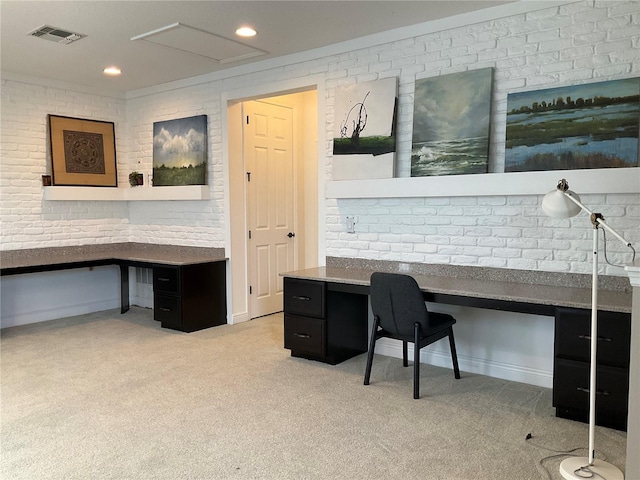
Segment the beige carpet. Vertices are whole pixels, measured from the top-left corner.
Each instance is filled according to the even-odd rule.
[[[587,446],[587,428],[585,424],[554,418],[550,390],[462,372],[462,380],[454,380],[452,370],[426,366],[422,370],[422,399],[412,400],[411,368],[403,368],[399,359],[376,356],[370,386],[363,386],[364,354],[335,367],[294,358],[283,347],[282,315],[275,315],[239,325],[218,327],[190,334],[161,329],[149,310],[135,307],[125,315],[110,311],[7,329],[1,331],[1,479],[450,479],[557,479],[560,459],[547,449],[568,450]],[[624,470],[626,435],[621,432],[598,427],[596,437],[598,455]],[[575,453],[586,455],[585,447]]]

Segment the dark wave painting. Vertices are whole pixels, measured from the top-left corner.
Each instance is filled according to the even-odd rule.
[[[411,162],[411,177],[483,173],[488,172],[489,139],[493,69],[487,68],[424,79],[416,81],[415,94]]]

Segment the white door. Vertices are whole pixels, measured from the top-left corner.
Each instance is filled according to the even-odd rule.
[[[250,294],[250,317],[254,318],[283,310],[283,280],[279,273],[294,270],[295,249],[293,170],[293,130],[291,109],[258,101],[244,103],[244,149],[247,187],[248,241],[248,263]]]

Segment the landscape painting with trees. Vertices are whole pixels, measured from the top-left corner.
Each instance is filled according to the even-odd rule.
[[[335,120],[333,144],[333,179],[337,180],[393,177],[396,142],[394,127],[397,91],[397,78],[389,78],[376,81],[337,87],[335,95]]]
[[[505,160],[505,172],[632,167],[639,166],[638,143],[640,127],[640,78],[625,79],[518,93],[508,95]]]
[[[207,115],[191,117],[154,123],[153,130],[153,186],[206,185],[207,141]]]

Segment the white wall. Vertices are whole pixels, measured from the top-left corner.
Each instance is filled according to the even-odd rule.
[[[48,272],[2,277],[0,287],[0,327],[4,328],[110,309],[120,308],[119,268],[115,266],[102,267],[77,269],[58,272]]]
[[[1,246],[2,250],[31,248],[47,246],[59,246],[127,241],[129,236],[128,211],[126,203],[80,202],[44,202],[42,198],[41,174],[51,174],[48,147],[48,114],[115,122],[116,152],[119,183],[126,182],[127,168],[127,131],[124,100],[58,88],[13,81],[3,79],[0,85],[1,104],[0,129],[0,214]]]
[[[1,103],[0,130],[0,246],[3,250],[129,241],[128,207],[125,202],[45,202],[42,198],[41,174],[51,174],[48,147],[48,114],[115,122],[117,168],[119,183],[126,182],[127,170],[127,130],[124,100],[55,86],[47,86],[3,79],[0,86]],[[79,270],[0,278],[1,304],[0,326],[4,327],[47,320],[120,306],[117,269]]]
[[[152,168],[153,138],[153,122],[200,115],[207,115],[208,129],[208,149],[207,182],[210,189],[210,201],[129,202],[130,241],[148,243],[174,244],[193,246],[224,247],[224,187],[221,148],[221,107],[217,84],[202,84],[191,88],[171,90],[158,95],[143,96],[127,101],[127,119],[129,124],[130,146],[130,168],[149,172]]]
[[[290,82],[316,84],[315,78],[322,77],[322,87],[318,92],[325,107],[324,138],[318,138],[326,154],[318,162],[326,167],[324,181],[331,178],[334,87],[394,76],[399,79],[398,154],[399,171],[407,176],[410,158],[414,83],[415,79],[486,67],[495,68],[490,168],[493,173],[503,171],[506,101],[507,93],[640,75],[640,4],[636,1],[584,1],[574,2],[520,2],[483,12],[439,21],[302,54],[245,67],[129,93],[125,100],[17,81],[2,80],[2,217],[2,249],[122,240],[227,247],[225,237],[230,219],[224,217],[224,148],[221,98],[234,98],[229,92]],[[539,209],[539,196],[499,196],[491,197],[371,199],[328,199],[323,207],[326,211],[326,230],[318,236],[328,255],[424,262],[438,262],[574,272],[588,271],[589,229],[582,218],[562,221],[546,219]],[[47,113],[116,121],[120,183],[132,169],[151,169],[152,122],[206,113],[209,123],[209,173],[212,200],[199,202],[42,202],[39,183],[48,163],[45,147]],[[584,203],[600,208],[611,225],[636,244],[640,243],[640,194],[613,194],[583,195]],[[461,343],[470,343],[458,353],[469,358],[469,365],[496,364],[509,364],[518,349],[505,341],[487,339],[487,351],[472,350],[472,333],[465,339],[461,325]],[[529,317],[514,315],[514,321],[502,323],[506,337],[523,336],[520,327]],[[548,339],[550,325],[535,320],[524,335]],[[532,362],[550,369],[550,354],[546,346],[535,359],[519,365],[521,369]],[[629,261],[613,240],[609,245],[612,261]],[[356,234],[346,234],[345,216],[357,216]],[[616,269],[606,267],[606,274],[623,274]],[[489,319],[484,328],[494,328]]]
[[[495,68],[489,172],[503,172],[505,142],[507,93],[635,76],[640,73],[640,4],[636,2],[574,2],[573,3],[455,28],[435,31],[392,43],[342,55],[335,64],[335,78],[327,81],[327,87],[393,76],[399,77],[398,168],[401,176],[409,176],[410,164],[414,83],[417,79],[488,67]],[[434,263],[446,263],[569,272],[589,272],[590,224],[584,217],[558,221],[547,218],[539,207],[541,196],[497,196],[493,197],[373,199],[331,199],[327,201],[327,255]],[[619,195],[583,195],[583,201],[603,213],[611,225],[636,245],[640,240],[640,198],[639,194]],[[346,216],[357,217],[356,234],[346,234]],[[612,262],[630,262],[632,256],[611,254]],[[624,246],[612,240],[610,252],[629,252]],[[606,274],[625,275],[621,269],[607,266],[602,269]],[[328,91],[328,110],[333,104],[332,91]],[[331,136],[333,124],[327,121],[327,137]],[[580,185],[571,184],[578,192]]]

